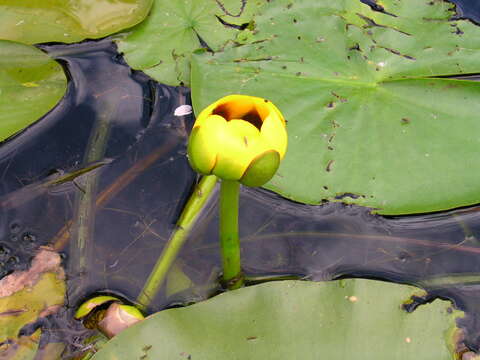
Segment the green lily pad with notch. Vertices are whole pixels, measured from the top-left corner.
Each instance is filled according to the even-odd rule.
[[[293,359],[418,360],[454,360],[453,347],[457,318],[463,314],[459,311],[452,310],[450,302],[438,299],[430,304],[420,306],[414,311],[408,314],[401,305],[409,301],[411,295],[418,294],[420,290],[414,287],[364,279],[351,279],[339,281],[317,283],[300,281],[286,281],[272,282],[228,292],[188,307],[164,310],[127,329],[108,342],[92,359],[98,360],[157,359],[200,359],[204,360],[231,359],[268,359],[289,360]]]
[[[49,56],[35,47],[10,41],[0,40],[0,84],[0,142],[17,133],[35,122],[52,109],[65,94],[67,86],[67,79],[61,66]]]
[[[0,39],[12,40],[30,44],[52,42],[74,43],[89,38],[95,39],[103,37],[138,24],[147,16],[154,0],[43,0],[39,1],[31,0],[1,0],[0,5]]]
[[[119,51],[123,53],[128,64],[134,69],[141,70],[159,82],[170,85],[188,85],[190,81],[190,58],[193,51],[206,47],[214,51],[218,51],[229,41],[235,38],[239,32],[238,27],[244,26],[252,20],[254,14],[263,3],[263,0],[251,0],[247,1],[231,0],[186,0],[170,1],[156,0],[149,17],[142,23],[135,27],[131,33],[118,42]]]
[[[445,1],[385,0],[377,4],[377,12],[357,0],[330,1],[304,0],[276,0],[267,4],[255,18],[255,30],[245,30],[239,34],[239,44],[227,47],[215,54],[195,54],[192,59],[192,97],[196,113],[222,96],[234,93],[258,96],[273,100],[288,120],[289,148],[277,174],[265,187],[293,200],[310,204],[319,204],[324,200],[337,201],[371,207],[376,213],[393,215],[438,211],[480,203],[480,83],[463,79],[453,79],[448,76],[480,73],[480,28],[466,20],[450,20],[454,14],[454,5]]]

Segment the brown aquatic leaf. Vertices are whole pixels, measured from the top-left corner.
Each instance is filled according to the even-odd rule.
[[[40,329],[30,336],[22,336],[17,339],[6,342],[0,343],[0,360],[24,360],[33,359],[37,351],[38,346],[41,333]]]
[[[14,293],[19,291],[26,287],[32,287],[39,279],[41,275],[47,272],[51,272],[57,274],[60,279],[64,279],[64,270],[60,267],[61,259],[58,253],[47,247],[42,247],[33,260],[30,269],[23,271],[15,272],[5,277],[0,280],[0,298],[10,296]]]
[[[54,314],[63,305],[66,290],[64,272],[61,266],[61,259],[58,253],[47,247],[42,247],[32,261],[31,267],[27,270],[15,272],[0,280],[0,359],[27,359],[21,355],[25,352],[30,354],[36,351],[41,330],[35,332],[36,336],[24,337],[18,337],[19,331],[26,325],[34,322],[40,318]]]

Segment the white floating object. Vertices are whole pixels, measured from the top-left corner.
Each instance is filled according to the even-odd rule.
[[[174,112],[174,116],[184,116],[188,115],[192,113],[192,106],[188,105],[182,105],[178,107],[177,107]]]

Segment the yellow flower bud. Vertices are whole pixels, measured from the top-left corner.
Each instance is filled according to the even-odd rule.
[[[242,95],[230,95],[220,99],[207,107],[198,115],[189,139],[188,152],[190,164],[197,172],[207,175],[213,174],[222,179],[238,181],[247,186],[261,186],[272,178],[285,154],[287,145],[286,121],[276,106],[268,100],[257,97]]]
[[[79,307],[75,314],[75,318],[83,321],[85,327],[91,329],[97,329],[109,338],[113,337],[128,327],[144,319],[143,315],[135,306],[121,304],[121,300],[116,297],[104,295],[105,296],[97,296],[86,301]]]

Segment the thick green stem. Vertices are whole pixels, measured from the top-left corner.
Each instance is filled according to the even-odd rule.
[[[217,180],[217,176],[204,176],[194,190],[185,207],[177,223],[177,228],[172,234],[165,246],[137,299],[138,305],[145,310],[154,298],[156,294],[163,284],[167,274],[189,234],[191,230],[207,201],[210,197],[216,184]]]
[[[240,245],[238,231],[238,218],[239,194],[240,184],[236,181],[228,181],[224,180],[221,182],[220,199],[220,236],[223,270],[223,281],[230,290],[243,286],[244,280],[241,270],[240,251]]]

